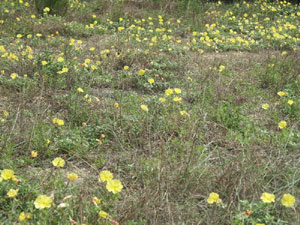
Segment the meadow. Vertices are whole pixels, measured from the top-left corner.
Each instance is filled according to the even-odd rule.
[[[300,6],[284,1],[268,1],[204,2],[197,0],[64,0],[52,5],[40,0],[1,0],[0,6],[0,224],[65,225],[130,225],[163,224],[186,225],[300,225]]]

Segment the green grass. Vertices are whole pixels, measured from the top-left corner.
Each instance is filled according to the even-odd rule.
[[[261,1],[226,4],[220,2],[200,4],[195,1],[122,1],[90,0],[85,2],[71,1],[67,12],[62,16],[53,15],[54,11],[40,15],[34,6],[34,1],[18,1],[8,0],[2,2],[0,8],[0,224],[122,224],[131,225],[154,224],[233,224],[237,225],[276,224],[299,225],[300,171],[299,166],[300,108],[299,104],[300,78],[299,6],[284,2],[271,2]],[[123,185],[121,192],[119,186],[112,192],[111,181],[99,182],[99,174],[109,170]],[[280,202],[285,194],[292,194],[297,201],[291,207],[286,207]],[[36,199],[42,195],[49,196],[49,208],[39,209]],[[267,203],[260,199],[263,193],[275,194],[275,202]],[[60,157],[66,163],[60,167],[53,166],[53,160]],[[211,193],[217,193],[220,200],[209,205]],[[76,173],[79,177],[73,181],[67,177],[71,173]],[[12,190],[18,190],[16,197],[8,197]],[[7,175],[7,169],[13,170],[15,176]],[[103,213],[99,216],[100,210],[109,214],[105,219]],[[286,127],[279,127],[282,121],[286,121]]]

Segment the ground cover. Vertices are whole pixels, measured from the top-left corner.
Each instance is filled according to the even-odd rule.
[[[300,143],[300,65],[300,7],[284,1],[266,1],[242,2],[226,4],[221,2],[196,4],[190,1],[121,1],[90,0],[85,2],[71,0],[67,12],[45,7],[39,14],[33,1],[3,0],[0,4],[0,183],[0,224],[179,224],[299,224],[300,171],[299,167]]]

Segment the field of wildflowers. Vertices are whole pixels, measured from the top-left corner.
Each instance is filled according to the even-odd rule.
[[[294,225],[300,225],[300,6],[284,1],[240,1],[233,3],[207,2],[200,5],[190,1],[80,0],[49,1],[31,0],[1,0],[0,6],[0,225],[21,224],[85,225],[108,224],[142,225],[147,224],[174,224]]]

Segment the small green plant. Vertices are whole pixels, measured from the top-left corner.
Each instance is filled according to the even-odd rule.
[[[234,104],[227,101],[226,102],[224,101],[217,105],[215,110],[211,116],[212,119],[217,122],[223,124],[223,126],[224,126],[229,129],[234,129],[238,130],[241,128],[240,125],[242,120],[244,120],[244,116],[242,114],[241,107],[234,105]]]

